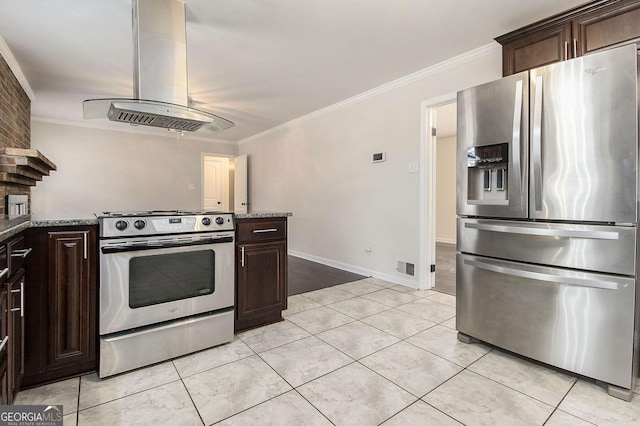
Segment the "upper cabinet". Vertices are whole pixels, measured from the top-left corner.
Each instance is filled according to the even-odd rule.
[[[640,0],[598,0],[522,28],[496,38],[503,47],[503,76],[509,75],[537,67],[630,43],[640,43]]]

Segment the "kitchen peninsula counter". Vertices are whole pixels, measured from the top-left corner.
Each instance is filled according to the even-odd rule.
[[[81,219],[43,219],[33,220],[30,215],[26,215],[13,219],[9,219],[5,217],[0,218],[0,241],[5,240],[21,232],[26,229],[33,227],[75,226],[86,226],[97,225],[98,223],[97,218]]]

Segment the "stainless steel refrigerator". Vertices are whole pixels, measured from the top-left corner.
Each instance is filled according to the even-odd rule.
[[[634,44],[527,71],[458,92],[457,173],[457,328],[460,341],[480,340],[513,352],[594,379],[605,385],[610,394],[629,401],[638,372],[640,295],[638,284],[638,55]]]

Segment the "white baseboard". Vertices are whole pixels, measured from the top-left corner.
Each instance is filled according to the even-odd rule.
[[[292,250],[288,250],[289,255],[322,264],[328,266],[368,277],[372,277],[408,287],[418,289],[418,281],[396,276],[356,266],[328,259]]]

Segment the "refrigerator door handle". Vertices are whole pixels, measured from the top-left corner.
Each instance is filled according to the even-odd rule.
[[[543,75],[539,75],[535,77],[535,93],[533,109],[532,126],[532,148],[533,170],[534,200],[534,207],[536,211],[542,211],[542,158],[541,160],[542,117]]]
[[[494,263],[488,260],[473,260],[465,259],[463,264],[473,267],[497,273],[535,280],[548,282],[565,284],[582,287],[587,287],[608,290],[618,290],[618,283],[609,281],[589,279],[576,277],[570,277],[543,273],[508,267]]]
[[[593,239],[608,240],[619,240],[620,236],[618,232],[612,231],[573,230],[569,229],[550,229],[521,226],[512,226],[488,224],[476,223],[465,223],[465,228],[485,231],[506,233],[515,234],[543,236],[555,237]]]
[[[514,106],[514,114],[511,149],[512,153],[512,162],[513,168],[512,172],[515,178],[515,188],[519,190],[521,187],[521,181],[523,178],[521,175],[520,155],[521,135],[523,92],[523,81],[519,79],[516,83]],[[508,196],[507,199],[512,198]]]

